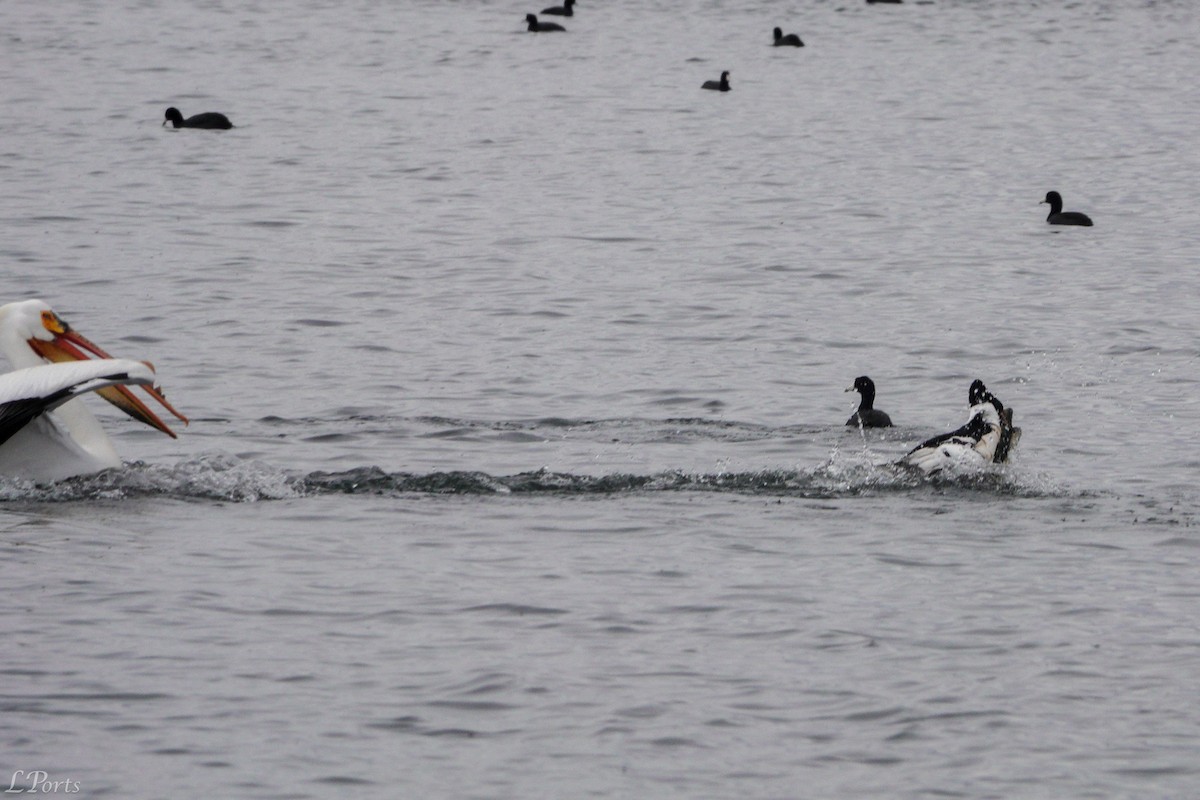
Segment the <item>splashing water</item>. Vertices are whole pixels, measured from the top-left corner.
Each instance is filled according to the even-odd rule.
[[[381,496],[425,495],[604,495],[687,491],[804,498],[840,498],[895,493],[955,490],[1014,497],[1062,496],[1064,492],[1042,477],[1023,474],[1009,466],[928,478],[914,470],[891,463],[873,463],[865,453],[846,458],[834,452],[828,461],[812,469],[771,469],[737,472],[693,473],[671,470],[647,474],[619,473],[592,475],[540,470],[497,476],[481,471],[389,472],[371,465],[333,472],[317,471],[297,476],[258,460],[247,460],[224,454],[214,454],[168,466],[136,462],[119,469],[45,485],[7,479],[0,480],[0,502],[55,502],[159,496],[180,499],[250,502],[338,494]]]

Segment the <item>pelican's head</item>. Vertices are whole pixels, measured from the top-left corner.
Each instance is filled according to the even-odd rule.
[[[49,362],[62,362],[113,358],[109,354],[76,331],[42,300],[33,299],[0,306],[0,348],[16,368],[36,366]],[[152,411],[125,386],[111,386],[96,392],[132,417],[175,438],[176,434]],[[186,425],[187,418],[174,409],[157,387],[144,386],[144,390],[168,411]]]

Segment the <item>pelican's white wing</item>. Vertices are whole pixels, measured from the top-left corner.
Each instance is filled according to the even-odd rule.
[[[21,477],[39,481],[47,481],[121,465],[110,446],[107,452],[86,449],[73,437],[67,425],[56,418],[54,410],[81,394],[115,385],[155,385],[155,374],[147,364],[126,359],[104,359],[47,364],[16,370],[0,376],[0,475]]]

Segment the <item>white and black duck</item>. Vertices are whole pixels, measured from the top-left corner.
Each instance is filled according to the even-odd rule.
[[[975,379],[969,388],[968,401],[971,406],[986,401],[990,402],[995,408],[998,414],[1000,422],[1000,435],[992,459],[993,463],[1006,463],[1011,452],[1018,442],[1022,430],[1013,426],[1013,410],[1007,407],[993,394],[989,391],[981,380]]]
[[[899,463],[917,468],[927,475],[933,475],[948,469],[979,468],[991,463],[1005,463],[1019,439],[1021,430],[1012,427],[1012,410],[1005,408],[998,398],[991,394],[981,380],[974,380],[968,391],[969,416],[968,423],[953,431],[928,439],[907,454]]]

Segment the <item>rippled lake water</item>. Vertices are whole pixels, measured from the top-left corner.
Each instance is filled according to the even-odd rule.
[[[1192,797],[1200,786],[1197,476],[1197,193],[1200,135],[1196,12],[1188,2],[668,3],[580,0],[566,34],[526,34],[523,6],[484,2],[11,2],[0,5],[0,252],[8,301],[39,296],[114,355],[153,359],[172,402],[194,422],[174,441],[92,402],[128,463],[125,469],[48,486],[0,481],[1,784],[74,781],[85,796],[299,798],[354,792],[402,797]],[[1012,464],[978,475],[928,481],[890,465],[916,443],[964,421],[967,385],[978,376],[1013,409],[1024,434]],[[841,425],[856,406],[842,388],[868,373],[897,428],[864,433]],[[1053,188],[1096,221],[1093,229],[1049,227],[1038,201]],[[229,114],[230,132],[163,129],[170,106]],[[772,27],[801,35],[804,49],[770,47]],[[729,69],[731,93],[698,88]]]

